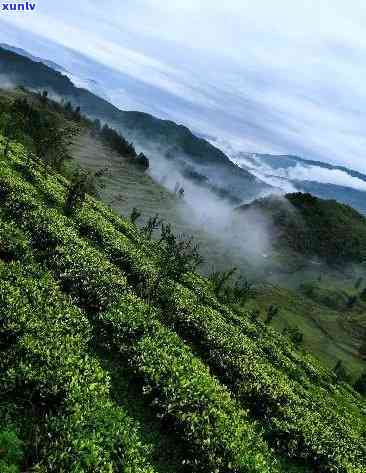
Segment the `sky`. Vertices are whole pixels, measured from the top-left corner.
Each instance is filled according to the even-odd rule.
[[[172,119],[211,139],[230,154],[239,151],[266,153],[293,154],[312,159],[347,166],[366,173],[365,151],[366,147],[365,119],[366,101],[366,3],[360,0],[303,0],[225,0],[173,0],[169,2],[158,0],[110,0],[106,2],[91,0],[38,0],[34,12],[0,12],[0,40],[25,49],[34,54],[56,61],[71,72],[75,81],[104,95],[121,108],[146,111],[163,118]]]

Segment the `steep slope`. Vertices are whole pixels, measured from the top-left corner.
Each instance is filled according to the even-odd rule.
[[[151,161],[173,161],[174,165],[182,168],[182,172],[189,166],[193,165],[196,171],[208,180],[210,185],[218,192],[224,191],[229,199],[239,202],[252,198],[271,188],[256,178],[248,172],[232,163],[224,153],[205,140],[197,137],[186,127],[178,125],[173,122],[156,118],[146,113],[121,111],[103,99],[94,95],[86,90],[75,87],[67,77],[41,63],[31,61],[30,59],[0,48],[0,76],[5,77],[14,84],[37,90],[46,89],[60,97],[64,98],[81,107],[83,112],[89,116],[109,123],[121,131],[128,139],[133,141],[148,154]]]
[[[251,292],[245,305],[246,310],[259,311],[262,320],[266,319],[269,307],[276,307],[280,310],[272,323],[277,330],[290,334],[295,333],[300,336],[298,340],[299,346],[315,355],[330,369],[333,369],[340,360],[353,383],[365,371],[365,362],[359,352],[366,338],[366,305],[359,299],[359,294],[363,291],[364,287],[359,290],[354,289],[355,280],[351,278],[347,281],[340,279],[335,280],[325,274],[320,281],[310,279],[300,285],[300,289],[294,290],[269,284],[257,285]],[[351,306],[348,301],[356,299],[356,303]],[[341,304],[337,305],[338,300]]]
[[[73,140],[73,145],[67,154],[72,156],[69,173],[77,163],[94,175],[102,169],[108,168],[102,179],[103,187],[99,189],[99,196],[119,214],[129,216],[135,207],[142,213],[137,223],[143,227],[156,213],[167,224],[171,225],[175,234],[193,236],[205,261],[199,268],[200,272],[207,275],[215,271],[225,271],[234,267],[238,268],[240,274],[252,283],[257,282],[247,307],[261,312],[264,317],[270,305],[281,306],[280,315],[273,323],[281,329],[296,324],[304,334],[302,346],[317,356],[332,369],[335,358],[343,360],[346,369],[350,371],[353,382],[362,371],[363,365],[356,351],[362,342],[363,325],[365,321],[365,310],[359,314],[357,303],[352,310],[343,306],[331,311],[317,302],[299,294],[299,285],[306,281],[309,285],[317,282],[320,274],[323,282],[331,277],[330,286],[336,280],[341,283],[333,299],[347,300],[355,294],[348,290],[360,276],[344,274],[343,267],[332,271],[325,265],[311,264],[304,268],[310,259],[285,254],[280,261],[271,257],[270,246],[266,248],[266,225],[257,225],[255,219],[247,219],[237,227],[238,216],[231,220],[232,207],[225,207],[226,214],[218,210],[223,203],[219,200],[212,200],[214,222],[209,222],[207,195],[195,195],[193,201],[188,188],[184,199],[169,191],[152,178],[144,167],[136,166],[132,160],[105,142],[88,121],[68,109],[34,94],[19,89],[14,91],[0,91],[0,127],[4,124],[3,117],[6,110],[21,111],[21,109],[8,107],[12,102],[26,99],[43,117],[42,123],[52,128],[54,123],[63,129],[76,128],[81,131]],[[32,143],[30,127],[21,125],[25,135],[19,131],[14,134],[28,146]],[[283,287],[273,291],[261,290],[264,280]],[[197,208],[202,199],[205,213],[197,219]],[[39,138],[40,128],[34,127],[35,138]],[[333,342],[337,337],[342,341],[342,346]],[[342,295],[346,289],[349,296]],[[13,126],[9,131],[14,136]],[[259,240],[264,240],[264,245],[259,244]]]
[[[129,471],[142,472],[177,471],[237,473],[260,472],[364,472],[364,400],[312,357],[298,350],[284,338],[249,313],[239,314],[217,301],[209,281],[189,271],[188,258],[175,247],[171,235],[163,233],[161,242],[152,241],[134,225],[88,195],[82,205],[66,212],[65,204],[73,187],[62,177],[16,143],[8,144],[1,139],[0,160],[0,315],[0,400],[0,461],[18,463],[23,471]],[[11,457],[6,441],[16,437],[25,455]],[[171,448],[165,459],[171,458],[171,465],[158,460],[160,448]],[[143,412],[138,415],[130,402],[137,403]],[[135,399],[125,395],[124,386],[135,395]],[[149,422],[145,410],[151,414],[156,422]]]

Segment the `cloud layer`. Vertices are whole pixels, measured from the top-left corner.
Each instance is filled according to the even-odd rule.
[[[366,193],[366,181],[350,174],[344,170],[335,168],[329,169],[318,165],[295,161],[285,167],[280,165],[273,165],[278,158],[273,158],[269,163],[259,155],[253,155],[248,158],[241,156],[237,157],[236,161],[238,165],[248,169],[260,179],[287,192],[295,192],[301,188],[301,181],[306,181],[339,186],[361,191]]]
[[[364,31],[366,9],[362,1],[325,0],[297,2],[289,0],[270,1],[230,0],[224,4],[216,0],[162,2],[158,0],[112,0],[103,4],[93,0],[65,1],[57,5],[46,0],[38,0],[37,13],[2,15],[0,19],[0,41],[11,43],[60,63],[73,73],[97,80],[114,103],[124,108],[137,108],[184,123],[197,131],[229,140],[234,149],[257,152],[287,153],[344,165],[365,172],[366,133],[364,129],[366,104],[366,63],[363,59],[366,51],[366,35]]]

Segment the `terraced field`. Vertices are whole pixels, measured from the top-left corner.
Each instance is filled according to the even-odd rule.
[[[163,265],[164,243],[147,239],[139,228],[89,196],[81,208],[69,213],[63,211],[70,183],[29,154],[21,145],[13,143],[8,156],[4,156],[4,145],[0,146],[0,410],[0,470],[6,472],[26,471],[45,472],[232,472],[329,472],[362,473],[366,471],[365,401],[347,385],[338,381],[335,375],[250,313],[239,313],[218,301],[208,280],[192,272],[177,272],[175,277],[169,275]]]
[[[141,225],[150,217],[158,213],[166,222],[171,223],[176,233],[192,235],[200,245],[200,250],[206,262],[198,269],[206,275],[215,270],[225,271],[237,266],[243,275],[256,285],[247,304],[247,310],[259,310],[264,318],[269,306],[274,305],[280,308],[279,316],[274,322],[277,331],[296,326],[304,335],[302,347],[320,358],[328,368],[333,369],[338,360],[342,360],[354,381],[364,370],[364,363],[357,353],[363,332],[359,330],[365,319],[364,311],[360,314],[349,313],[343,308],[330,309],[300,293],[299,286],[306,281],[316,281],[321,273],[330,285],[337,281],[340,289],[343,285],[355,283],[351,278],[347,279],[343,274],[320,263],[297,271],[284,259],[274,268],[270,260],[253,258],[242,250],[251,244],[247,242],[247,228],[242,228],[237,240],[233,239],[227,240],[227,233],[233,232],[232,227],[225,232],[215,230],[211,232],[205,231],[203,222],[195,223],[193,217],[194,211],[188,202],[178,197],[154,180],[146,173],[92,137],[87,131],[77,139],[72,150],[73,157],[84,167],[93,171],[106,167],[109,169],[104,180],[105,187],[101,192],[101,199],[110,205],[119,214],[128,216],[135,206],[142,212]],[[280,268],[289,270],[281,273]],[[264,280],[270,283],[263,285]]]
[[[128,216],[135,207],[140,210],[142,214],[140,222],[145,223],[152,216],[157,214],[166,222],[170,223],[176,233],[194,237],[199,246],[205,260],[202,270],[206,273],[216,270],[225,270],[229,267],[237,266],[254,276],[260,272],[258,265],[254,266],[250,259],[250,255],[246,255],[243,251],[243,242],[241,238],[237,241],[231,240],[228,245],[227,234],[221,228],[210,231],[205,230],[208,218],[198,218],[192,205],[184,199],[179,198],[174,192],[168,190],[142,170],[132,165],[130,161],[122,157],[85,132],[75,142],[72,148],[72,154],[75,159],[82,167],[94,171],[104,168],[109,168],[104,180],[105,188],[101,190],[101,199],[112,207],[117,213]]]

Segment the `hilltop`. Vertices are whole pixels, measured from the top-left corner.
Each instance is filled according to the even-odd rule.
[[[273,238],[275,246],[279,249],[284,251],[291,250],[305,257],[319,257],[331,265],[338,265],[354,263],[364,263],[366,259],[366,218],[355,210],[348,206],[332,200],[324,200],[307,193],[294,193],[283,196],[274,195],[266,198],[259,199],[250,204],[241,206],[236,210],[244,214],[254,212],[260,218],[266,219],[273,230]]]

